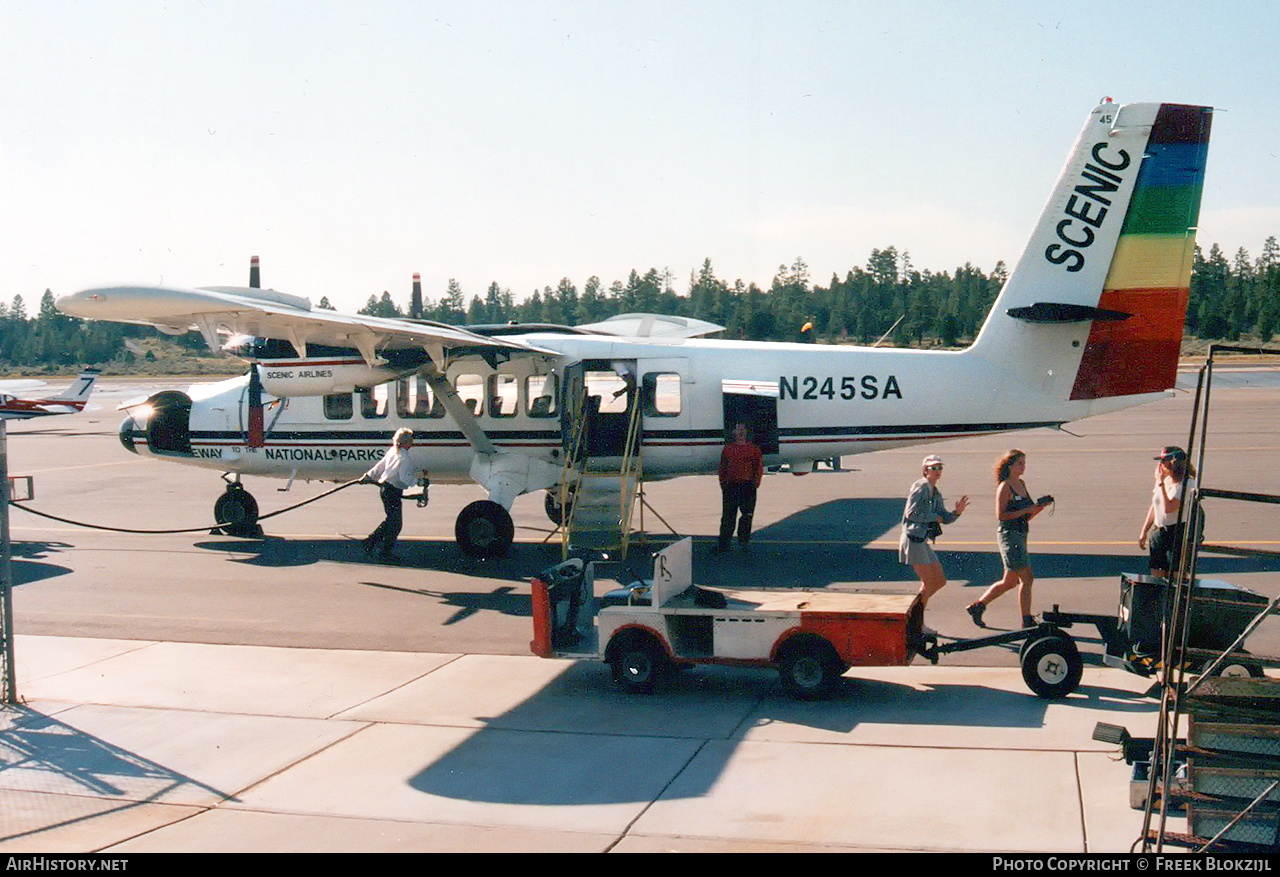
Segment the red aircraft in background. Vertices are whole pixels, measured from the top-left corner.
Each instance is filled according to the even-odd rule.
[[[95,382],[100,373],[100,369],[86,368],[67,390],[57,396],[41,398],[22,398],[11,394],[29,387],[42,386],[41,382],[28,381],[0,382],[0,418],[7,420],[26,419],[53,415],[72,414],[82,411],[88,400]]]

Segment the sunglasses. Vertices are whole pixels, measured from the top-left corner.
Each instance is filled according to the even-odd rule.
[[[929,471],[943,471],[943,465],[932,465],[925,468]]]

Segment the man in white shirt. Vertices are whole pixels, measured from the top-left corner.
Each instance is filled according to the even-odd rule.
[[[414,434],[411,429],[401,428],[394,433],[392,446],[384,455],[361,479],[362,483],[379,483],[386,519],[363,542],[366,553],[372,555],[376,546],[381,545],[380,556],[384,559],[394,559],[393,550],[402,526],[402,493],[417,482],[419,472],[425,474],[427,470],[415,468],[410,459],[409,452],[413,445]]]

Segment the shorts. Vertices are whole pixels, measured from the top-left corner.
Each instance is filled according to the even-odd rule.
[[[941,563],[939,558],[928,540],[918,542],[909,539],[904,529],[900,537],[899,558],[901,563],[911,565],[929,565]]]
[[[998,545],[1003,566],[1006,571],[1018,570],[1029,567],[1031,563],[1027,543],[1027,532],[1003,530],[998,530]]]
[[[1155,528],[1148,545],[1149,549],[1149,563],[1150,569],[1171,572],[1180,561],[1185,530],[1185,526],[1175,525]]]

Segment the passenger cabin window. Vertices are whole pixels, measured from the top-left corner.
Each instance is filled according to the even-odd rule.
[[[439,418],[444,416],[444,407],[435,395],[426,379],[419,374],[397,381],[397,412],[400,417],[413,419],[428,418]]]
[[[651,417],[678,417],[682,410],[681,385],[681,376],[677,373],[649,373],[644,376],[643,382],[644,392],[645,414]]]
[[[357,392],[360,402],[361,417],[365,419],[379,419],[387,417],[389,410],[389,398],[390,384],[381,384],[371,388],[361,388]]]
[[[324,398],[324,414],[327,419],[334,420],[350,420],[353,416],[352,393],[328,394]]]
[[[479,374],[462,374],[457,376],[455,386],[458,395],[463,402],[475,416],[480,416],[485,411],[484,398],[486,387],[486,380]]]
[[[518,393],[519,387],[517,379],[514,375],[504,374],[495,374],[490,376],[488,382],[489,404],[489,413],[496,418],[514,417],[519,409],[519,402]]]
[[[549,418],[558,416],[558,382],[555,373],[546,375],[532,375],[526,378],[526,398],[528,402],[528,416],[535,418]]]

